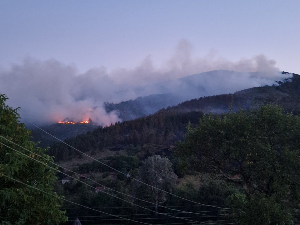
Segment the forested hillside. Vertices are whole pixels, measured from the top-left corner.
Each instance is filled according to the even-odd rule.
[[[148,144],[156,146],[154,152],[164,149],[176,144],[176,142],[183,139],[186,131],[186,127],[189,122],[192,124],[196,124],[203,113],[214,113],[218,114],[225,113],[239,109],[246,109],[255,108],[261,105],[270,103],[280,105],[288,112],[300,115],[300,76],[295,74],[292,78],[279,82],[277,86],[267,86],[248,89],[231,94],[203,97],[184,102],[176,106],[161,110],[155,114],[130,121],[119,122],[112,126],[108,127],[101,127],[65,141],[70,145],[80,149],[84,152],[89,151],[95,152],[100,151],[105,148],[112,150],[120,150],[125,149],[129,146],[143,146]],[[58,143],[51,146],[49,154],[55,156],[56,161],[65,160],[80,156],[80,154],[62,143]]]
[[[105,105],[107,112],[115,111],[122,120],[122,121],[126,121],[135,119],[153,114],[159,110],[166,115],[171,114],[183,113],[197,111],[208,113],[221,113],[228,112],[228,110],[234,111],[240,108],[247,109],[256,107],[269,102],[283,105],[287,111],[292,111],[298,114],[300,111],[298,101],[299,103],[299,75],[293,74],[292,78],[281,81],[279,81],[277,85],[252,88],[239,91],[233,94],[225,94],[198,98],[183,102],[178,105],[177,104],[187,96],[181,98],[177,95],[171,94],[152,95],[135,99],[117,104],[107,103]],[[54,125],[41,127],[45,130],[62,140],[94,130],[97,127],[90,124],[78,124],[70,126],[59,124],[52,124]],[[48,146],[52,143],[57,141],[38,129],[33,129],[33,133],[34,141],[40,141],[40,146],[44,147]],[[194,75],[192,76],[188,76],[185,80],[186,83],[191,83],[198,80],[200,75]],[[198,86],[194,83],[194,88],[195,90]]]
[[[118,103],[105,103],[105,108],[107,112],[115,111],[122,121],[135,119],[143,116],[147,116],[154,113],[163,108],[171,107],[183,102],[189,102],[188,100],[198,98],[202,96],[212,96],[210,95],[220,96],[218,99],[225,95],[226,107],[227,110],[229,104],[239,104],[239,107],[249,107],[249,102],[245,101],[246,100],[252,101],[252,94],[254,98],[265,98],[268,96],[254,96],[257,94],[261,95],[262,93],[256,93],[256,88],[245,89],[248,91],[246,95],[236,93],[234,96],[233,102],[227,102],[229,100],[227,94],[231,95],[231,94],[244,88],[240,87],[235,87],[235,79],[237,83],[242,79],[246,79],[245,76],[255,77],[259,77],[259,74],[254,72],[250,73],[244,73],[225,70],[217,70],[198,74],[190,75],[177,80],[171,81],[166,84],[158,84],[149,89],[154,89],[163,94],[154,94],[143,97],[139,97],[133,100],[125,101]],[[205,104],[210,103],[206,110],[209,111],[218,106],[222,101],[208,99],[203,97],[206,101]],[[225,84],[216,86],[210,82],[212,80],[223,80]],[[275,92],[282,90],[276,90],[273,88],[262,91],[267,94],[273,94],[268,91]],[[291,74],[287,72],[282,72],[283,76],[290,77]],[[273,97],[271,95],[271,101],[274,101]],[[146,86],[145,89],[150,88]]]
[[[203,97],[183,102],[176,106],[168,108],[168,111],[174,113],[182,113],[194,111],[201,111],[207,113],[216,113],[218,114],[226,112],[229,110],[235,111],[240,108],[245,109],[254,108],[259,106],[263,104],[271,103],[275,104],[282,105],[286,111],[293,112],[296,114],[300,114],[300,76],[297,74],[293,74],[293,77],[282,81],[278,81],[278,85],[258,87],[248,89],[237,92],[233,94],[226,94],[213,96]]]
[[[84,152],[90,151],[94,153],[107,149],[114,151],[118,151],[126,149],[130,151],[152,152],[147,155],[151,155],[158,151],[168,148],[175,145],[177,141],[183,139],[186,127],[189,122],[194,124],[197,123],[202,114],[201,112],[191,112],[183,114],[170,113],[166,110],[163,110],[155,114],[147,117],[143,117],[135,120],[116,123],[115,125],[108,127],[100,127],[91,132],[90,131],[85,134],[77,135],[77,137],[65,140],[66,143]],[[54,160],[61,161],[72,159],[75,157],[80,157],[80,153],[79,153],[70,147],[61,143],[56,143],[51,146],[48,153],[56,158]]]
[[[129,121],[120,122],[108,127],[99,127],[92,131],[65,140],[66,144],[58,143],[51,145],[48,154],[55,157],[55,161],[65,167],[60,169],[64,174],[57,173],[62,182],[66,175],[74,177],[63,184],[57,183],[56,190],[68,199],[86,206],[99,209],[107,213],[142,222],[154,224],[171,223],[186,224],[186,220],[192,220],[194,224],[206,222],[210,224],[223,224],[238,223],[237,220],[244,219],[248,221],[244,224],[253,224],[253,217],[247,207],[255,207],[252,212],[257,213],[258,207],[264,207],[269,210],[265,218],[279,218],[278,220],[288,221],[292,219],[297,223],[297,207],[281,205],[282,201],[268,198],[276,195],[265,193],[247,195],[243,187],[245,181],[247,185],[253,185],[248,178],[241,179],[240,173],[236,172],[228,174],[213,174],[208,168],[202,169],[197,168],[198,163],[193,163],[195,159],[205,160],[210,158],[200,158],[201,154],[197,153],[183,157],[178,152],[178,140],[188,145],[197,139],[186,139],[186,133],[196,131],[200,125],[198,121],[202,118],[212,134],[200,141],[205,144],[207,140],[214,138],[208,145],[219,145],[218,133],[228,138],[228,145],[233,139],[238,141],[234,144],[239,144],[240,138],[232,139],[236,132],[232,132],[230,137],[224,132],[215,130],[226,116],[228,112],[238,112],[243,118],[244,123],[238,123],[234,114],[228,114],[228,118],[233,118],[232,123],[248,125],[247,118],[255,118],[239,109],[258,110],[260,105],[273,104],[282,106],[284,114],[280,113],[280,125],[285,127],[286,132],[293,123],[284,123],[285,113],[293,112],[293,115],[299,115],[300,75],[293,75],[293,78],[282,81],[278,85],[253,88],[231,94],[205,97],[184,102],[176,106],[163,109],[152,115]],[[66,202],[64,208],[72,221],[77,217],[86,224],[125,224],[124,220],[90,211]],[[162,188],[170,191],[181,198],[154,191],[157,185],[163,185],[161,176],[172,177],[172,181]],[[273,120],[273,112],[277,113],[279,109],[268,106],[271,110],[268,114],[260,113],[270,119],[270,124],[276,124],[279,120]],[[144,168],[149,162],[158,160],[149,175],[143,175]],[[136,183],[136,179],[149,183],[148,177],[155,175],[150,188]],[[169,169],[171,175],[161,175],[164,170],[154,171],[162,165],[171,165]],[[230,168],[235,169],[236,162],[226,161],[225,172]],[[245,210],[247,216],[242,216],[233,211],[235,207]],[[252,169],[250,176],[260,176],[260,172]],[[276,211],[277,207],[283,207],[285,211]],[[246,152],[242,159],[252,156]],[[211,119],[204,114],[213,113]],[[276,138],[284,138],[273,132]],[[248,199],[255,195],[255,200]],[[282,190],[276,188],[276,193]],[[256,136],[250,137],[254,141]],[[261,198],[265,202],[258,202]],[[260,133],[260,128],[255,131]],[[269,149],[268,144],[264,148]],[[229,149],[240,149],[234,147]],[[229,207],[233,207],[230,212]],[[253,111],[254,115],[258,112]]]

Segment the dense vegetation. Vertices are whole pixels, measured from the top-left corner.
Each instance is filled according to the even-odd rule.
[[[151,223],[172,222],[183,220],[182,212],[189,213],[189,220],[196,222],[213,221],[217,224],[234,222],[238,224],[289,224],[296,221],[300,191],[300,162],[298,158],[300,146],[300,121],[298,116],[284,113],[280,106],[266,105],[254,110],[241,110],[220,115],[204,115],[193,129],[189,123],[184,141],[179,143],[175,156],[169,155],[175,164],[175,172],[184,176],[197,172],[202,176],[208,176],[199,187],[189,182],[184,185],[178,186],[174,182],[177,176],[173,171],[174,166],[169,161],[158,156],[150,156],[141,163],[136,154],[128,155],[118,155],[100,160],[115,169],[110,169],[105,165],[95,162],[79,165],[77,169],[78,174],[88,173],[92,180],[87,180],[89,187],[75,180],[61,189],[61,193],[81,204],[94,208],[98,207],[113,215],[127,215],[126,218],[144,222],[144,218],[137,216],[142,214],[152,218]],[[70,207],[67,214],[84,218],[85,214],[91,214],[90,210],[82,213],[81,207],[75,207],[68,204],[64,207]],[[101,188],[101,193],[95,193],[92,187],[97,187],[98,184]],[[116,223],[116,218],[103,216],[102,220],[112,220]],[[135,181],[141,181],[151,185],[147,186]],[[167,190],[175,195],[171,195],[161,190]],[[158,163],[159,159],[166,163]],[[100,223],[96,218],[92,221]],[[124,223],[124,218],[120,221]]]
[[[170,146],[175,144],[178,140],[182,140],[184,137],[185,129],[189,121],[196,124],[202,114],[201,112],[192,112],[184,114],[170,114],[165,111],[161,111],[158,113],[148,117],[144,117],[131,121],[126,121],[122,123],[117,123],[113,126],[107,127],[100,127],[91,132],[87,132],[87,134],[79,135],[75,138],[70,138],[65,141],[70,147],[61,143],[57,143],[52,145],[49,151],[50,155],[54,156],[56,161],[67,160],[76,157],[80,157],[81,154],[72,148],[70,146],[73,146],[83,152],[91,151],[95,153],[96,152],[101,151],[106,148],[115,151],[125,149],[132,154],[138,155],[141,159],[163,149],[170,148]]]
[[[214,181],[208,182],[197,188],[191,183],[187,183],[179,187],[176,181],[176,176],[172,169],[172,165],[168,159],[155,155],[137,164],[127,157],[121,156],[112,157],[104,161],[109,163],[116,159],[120,163],[118,169],[124,169],[123,165],[133,167],[126,167],[130,177],[98,167],[99,163],[86,164],[79,167],[76,171],[80,174],[88,171],[89,179],[79,179],[73,174],[74,179],[63,185],[57,183],[57,191],[62,194],[68,199],[85,206],[98,210],[98,211],[89,210],[81,206],[65,202],[64,206],[67,211],[67,214],[71,220],[77,217],[86,224],[130,224],[137,223],[136,221],[154,224],[159,224],[174,223],[185,224],[189,221],[194,221],[195,224],[206,221],[213,221],[218,224],[222,220],[230,223],[229,212],[222,208],[226,206],[226,198],[237,191],[234,187],[221,181]],[[149,186],[137,181],[146,182]],[[126,219],[135,220],[135,222],[131,221],[126,221]],[[113,215],[121,216],[121,218],[115,217]],[[195,204],[195,202],[201,202],[201,204]],[[162,191],[166,189],[169,193]]]
[[[55,183],[55,191],[76,204],[65,201],[63,206],[69,218],[68,225],[77,217],[85,224],[132,224],[136,221],[153,224],[172,223],[186,224],[188,221],[195,224],[208,221],[212,224],[238,223],[243,224],[287,224],[293,220],[297,223],[297,203],[299,199],[298,183],[299,126],[299,119],[295,116],[300,114],[300,76],[294,74],[292,79],[288,79],[276,85],[249,89],[232,94],[221,95],[195,99],[159,111],[153,115],[119,123],[109,127],[101,127],[65,140],[68,145],[57,143],[51,145],[47,153],[55,157],[55,161],[64,166],[57,175],[60,181]],[[160,166],[151,166],[155,160],[161,161]],[[86,159],[83,153],[91,155],[95,160]],[[270,103],[280,104],[283,109],[268,104]],[[143,185],[139,181],[152,184],[151,186]],[[126,110],[127,105],[124,103],[120,105]],[[114,105],[106,105],[116,110]],[[69,178],[63,185],[62,180]],[[137,107],[135,114],[140,114]],[[168,169],[155,170],[163,167]],[[171,179],[161,179],[166,176]],[[119,218],[112,215],[117,215],[123,218]],[[163,191],[153,188],[158,187]],[[146,100],[152,101],[152,97]]]
[[[57,194],[53,191],[54,183],[57,179],[54,170],[49,169],[47,165],[49,163],[51,166],[52,158],[45,154],[45,149],[38,148],[34,142],[28,141],[31,137],[29,132],[24,125],[19,123],[19,116],[16,109],[12,109],[5,104],[6,97],[0,94],[0,225],[7,225],[47,224],[46,225],[58,224],[68,219],[64,216],[64,212],[60,210],[61,200]]]
[[[238,215],[239,224],[291,224],[293,220],[293,210],[299,208],[300,192],[300,121],[299,117],[288,114],[284,114],[282,108],[270,105],[266,105],[257,110],[247,111],[241,110],[236,113],[231,113],[218,116],[207,115],[201,118],[200,123],[193,129],[188,127],[188,132],[184,143],[180,143],[178,150],[179,154],[189,167],[203,173],[212,173],[218,175],[220,179],[233,183],[241,189],[240,193],[229,197],[234,213]]]

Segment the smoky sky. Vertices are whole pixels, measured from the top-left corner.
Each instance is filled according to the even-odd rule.
[[[26,58],[20,63],[11,65],[9,69],[0,69],[0,93],[5,94],[9,99],[7,103],[13,108],[20,107],[20,114],[22,118],[37,124],[53,123],[66,118],[81,121],[90,118],[100,125],[109,125],[118,121],[118,117],[114,112],[106,113],[103,105],[105,101],[116,103],[152,94],[169,93],[176,93],[186,98],[206,96],[225,93],[230,93],[247,88],[264,85],[269,85],[282,78],[275,61],[269,59],[263,55],[259,55],[233,62],[220,57],[214,53],[210,53],[200,58],[193,57],[193,46],[186,40],[181,40],[175,48],[173,56],[163,62],[159,66],[155,66],[151,56],[147,56],[134,68],[119,68],[108,72],[105,67],[93,68],[80,74],[74,65],[67,65],[54,59],[43,61],[32,58]],[[212,73],[206,73],[192,81],[193,87],[189,86],[185,76],[214,70],[228,70],[227,72],[221,71],[216,71]]]

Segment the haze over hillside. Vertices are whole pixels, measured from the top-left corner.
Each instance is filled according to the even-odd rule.
[[[8,70],[0,71],[0,90],[7,95],[9,99],[8,103],[13,107],[21,107],[20,114],[26,124],[28,120],[39,125],[54,123],[68,118],[77,121],[84,121],[90,118],[98,124],[105,126],[121,120],[117,111],[106,110],[104,102],[118,103],[154,94],[173,94],[172,100],[164,107],[177,104],[188,99],[225,93],[230,93],[247,88],[273,84],[276,80],[280,80],[283,76],[275,66],[275,61],[267,59],[264,55],[256,56],[251,59],[234,62],[213,60],[208,62],[207,59],[191,59],[190,47],[188,42],[182,40],[177,47],[175,55],[160,68],[155,68],[150,58],[146,58],[140,65],[133,69],[120,69],[109,73],[103,68],[92,69],[82,74],[78,73],[74,66],[65,65],[55,60],[42,61],[30,59],[26,59],[22,64],[15,64]],[[219,69],[214,71],[201,73],[194,72],[208,69]],[[156,107],[154,111],[150,107],[148,114],[160,109]],[[222,68],[229,69],[232,71],[218,70]],[[195,75],[187,76],[194,73]]]
[[[223,94],[197,98],[183,102],[177,105],[175,103],[178,99],[174,94],[162,94],[143,97],[117,104],[106,104],[106,110],[115,110],[123,121],[129,121],[124,124],[133,124],[137,123],[137,119],[141,117],[142,121],[147,120],[146,124],[153,123],[152,119],[161,121],[161,116],[165,117],[186,118],[182,121],[176,121],[180,124],[179,134],[173,135],[174,141],[185,133],[185,129],[187,121],[198,121],[198,118],[201,113],[227,113],[229,110],[234,111],[241,108],[245,109],[254,108],[267,103],[277,104],[282,106],[288,112],[292,112],[300,115],[300,109],[299,105],[300,99],[300,76],[296,74],[292,74],[283,72],[284,80],[276,82],[277,85],[257,87],[246,89],[230,94]],[[91,131],[97,128],[93,123],[83,124],[68,124],[54,124],[50,126],[44,126],[43,129],[62,140]],[[47,146],[57,140],[37,129],[33,129],[34,140],[41,141],[41,146]],[[121,134],[122,138],[128,139],[131,132],[127,130]],[[150,130],[157,130],[157,136],[161,130],[164,125],[159,125],[155,124],[159,127],[151,128]],[[175,106],[167,108],[173,101]],[[140,125],[139,129],[146,125]],[[109,128],[114,129],[115,125]],[[143,132],[141,129],[137,133]],[[146,137],[149,134],[145,133]],[[154,114],[149,116],[149,114]]]
[[[180,103],[191,99],[214,95],[227,94],[253,87],[277,84],[276,79],[280,80],[289,78],[293,74],[285,73],[286,74],[279,73],[269,74],[261,72],[239,72],[223,70],[216,70],[184,77],[180,79],[172,80],[167,83],[157,84],[156,88],[160,94],[155,94],[143,97],[140,97],[134,100],[126,101],[117,104],[107,103],[105,105],[106,111],[109,112],[115,111],[121,120],[129,120],[152,114],[163,108],[176,105]]]

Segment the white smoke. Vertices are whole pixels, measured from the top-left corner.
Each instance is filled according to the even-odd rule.
[[[201,78],[198,85],[205,87],[200,95],[210,95],[214,94],[227,93],[255,86],[270,84],[281,78],[279,71],[275,66],[276,62],[263,55],[259,55],[249,59],[244,59],[234,62],[218,57],[214,54],[210,54],[202,58],[193,57],[191,44],[185,40],[181,40],[178,45],[173,56],[158,67],[154,66],[152,59],[148,55],[137,67],[130,69],[117,69],[108,73],[104,67],[92,69],[84,73],[80,74],[74,66],[66,65],[56,60],[41,61],[30,58],[25,59],[22,63],[12,65],[9,69],[0,71],[0,94],[6,94],[9,99],[8,104],[13,107],[21,107],[20,115],[27,120],[40,124],[51,123],[68,118],[80,121],[90,118],[101,125],[109,125],[118,121],[118,117],[114,112],[107,114],[103,106],[104,102],[112,102],[116,103],[134,98],[151,94],[167,92],[178,92],[178,87],[183,89],[180,94],[184,95],[183,91],[188,91],[189,87],[183,88],[181,78],[188,75],[214,70],[226,70],[244,72],[224,75],[221,71],[219,75],[211,76],[207,74]],[[253,75],[247,72],[258,72]]]

